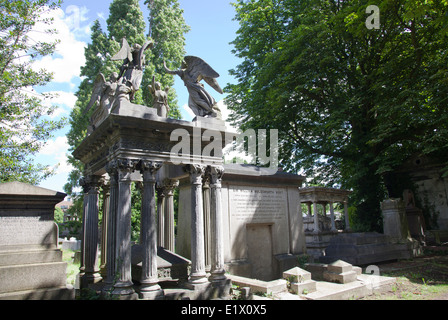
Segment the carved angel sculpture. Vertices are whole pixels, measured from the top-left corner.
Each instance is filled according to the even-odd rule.
[[[158,116],[166,118],[169,111],[168,98],[168,93],[170,89],[169,87],[165,88],[165,90],[161,90],[161,85],[160,83],[155,81],[155,76],[154,77],[153,75],[152,84],[148,86],[149,90],[153,97],[153,107],[157,109],[157,112]]]
[[[110,75],[109,81],[107,81],[102,73],[99,73],[95,80],[90,101],[84,112],[84,114],[88,112],[94,105],[102,107],[106,109],[110,108],[114,98],[116,89],[117,89],[118,74],[115,72]]]
[[[216,79],[220,75],[208,65],[205,61],[198,57],[192,56],[185,56],[180,70],[172,71],[166,67],[166,63],[164,61],[164,66],[167,73],[179,76],[183,81],[189,93],[189,107],[191,108],[195,115],[205,117],[221,118],[221,112],[217,106],[215,99],[205,90],[203,84],[199,82],[203,80],[218,92],[222,94],[223,92]]]
[[[124,60],[120,69],[119,82],[131,88],[130,93],[130,100],[131,102],[134,98],[135,93],[140,87],[143,75],[143,68],[145,64],[145,52],[148,48],[152,48],[153,44],[151,40],[148,41],[142,46],[138,44],[134,44],[131,48],[126,39],[126,38],[122,38],[122,45],[120,51],[111,58],[112,61]]]

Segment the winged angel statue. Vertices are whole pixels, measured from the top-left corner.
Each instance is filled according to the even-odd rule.
[[[153,45],[153,41],[148,41],[142,46],[136,43],[131,47],[123,37],[120,51],[110,59],[114,61],[124,60],[119,74],[115,72],[111,74],[109,81],[106,81],[105,76],[101,73],[95,78],[91,99],[84,113],[86,113],[95,105],[99,105],[92,115],[91,122],[97,124],[109,114],[115,102],[124,98],[130,101],[134,99],[135,92],[139,89],[142,81],[143,73],[143,68],[145,64],[145,51]]]
[[[198,57],[192,56],[185,56],[181,68],[178,70],[173,71],[168,68],[164,60],[164,66],[167,73],[179,76],[183,81],[189,93],[189,107],[191,108],[195,115],[204,117],[221,118],[221,113],[214,98],[205,90],[203,84],[199,82],[203,80],[222,95],[223,91],[216,80],[220,75],[208,65],[205,61]]]

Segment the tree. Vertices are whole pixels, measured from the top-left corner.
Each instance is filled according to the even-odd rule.
[[[380,29],[370,29],[366,27],[368,1],[346,1],[240,0],[235,3],[236,19],[240,24],[234,44],[234,53],[244,61],[231,72],[239,83],[228,85],[225,90],[229,93],[225,103],[237,114],[232,119],[244,129],[279,129],[280,163],[290,171],[306,170],[306,174],[322,185],[353,189],[352,203],[357,207],[356,224],[360,230],[381,230],[382,226],[379,204],[387,195],[384,179],[413,154],[447,155],[448,151],[448,117],[445,109],[448,90],[446,33],[447,5],[444,1],[428,1],[423,4],[418,1],[379,1],[380,17]]]
[[[45,14],[59,7],[61,2],[44,0],[11,1],[1,0],[0,5],[0,144],[0,182],[19,181],[36,184],[53,173],[47,165],[35,164],[33,157],[52,136],[52,132],[61,128],[66,120],[53,121],[46,117],[52,115],[54,108],[46,106],[43,100],[52,97],[48,93],[39,94],[33,89],[38,86],[43,86],[52,80],[52,74],[44,70],[33,70],[33,63],[37,58],[53,54],[58,41],[50,42],[39,41],[35,36],[33,28],[38,24],[51,25],[53,19],[45,18]],[[48,29],[46,34],[56,34],[55,30]]]
[[[181,114],[178,105],[176,91],[172,88],[174,84],[174,76],[165,72],[163,65],[164,60],[170,65],[180,66],[185,54],[185,35],[190,29],[183,17],[183,10],[180,8],[177,0],[146,0],[145,2],[150,12],[148,19],[149,23],[149,36],[156,42],[151,51],[145,71],[142,88],[143,95],[146,105],[151,106],[153,98],[149,92],[148,87],[153,75],[157,76],[155,80],[160,82],[162,88],[171,87],[168,96],[168,103],[170,107],[169,117],[177,119],[181,119]]]
[[[92,110],[87,114],[84,112],[90,100],[94,81],[97,75],[101,72],[108,74],[113,71],[115,66],[109,59],[110,42],[106,35],[102,30],[99,22],[97,19],[92,26],[91,42],[85,50],[86,64],[81,69],[81,74],[84,78],[79,87],[76,93],[77,100],[73,109],[70,115],[70,129],[67,135],[68,143],[70,146],[70,151],[74,151],[76,148],[86,136],[89,119]],[[70,172],[68,181],[64,186],[64,190],[75,199],[77,195],[75,190],[79,185],[79,181],[82,175],[83,167],[82,163],[73,157],[70,152],[68,156],[68,161],[75,169]]]

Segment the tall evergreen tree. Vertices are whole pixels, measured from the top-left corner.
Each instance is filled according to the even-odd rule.
[[[180,8],[177,0],[147,0],[145,1],[150,13],[148,18],[149,24],[149,35],[155,42],[148,60],[142,87],[144,100],[147,105],[152,106],[152,98],[149,92],[148,87],[154,74],[156,77],[156,81],[160,82],[162,88],[171,87],[168,96],[168,103],[170,107],[169,117],[181,119],[181,116],[177,100],[176,91],[172,88],[174,84],[174,76],[166,73],[163,67],[164,59],[168,65],[179,66],[182,62],[185,52],[185,35],[190,29],[183,17],[183,10]]]

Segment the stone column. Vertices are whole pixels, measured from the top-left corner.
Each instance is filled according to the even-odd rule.
[[[83,288],[89,286],[87,284],[96,283],[102,280],[102,278],[99,273],[100,270],[98,266],[98,214],[99,210],[98,206],[99,199],[100,177],[91,175],[84,181],[88,186],[88,193],[84,195],[88,199],[85,203],[83,218],[84,220],[84,274],[81,279],[81,287]]]
[[[131,182],[131,174],[135,169],[137,162],[136,160],[126,159],[118,159],[118,195],[116,223],[117,229],[116,241],[117,259],[116,271],[118,279],[114,286],[113,295],[119,295],[121,299],[133,299],[137,298],[133,286],[131,275]]]
[[[317,208],[317,204],[314,200],[313,202],[313,206],[314,222],[314,228],[313,233],[318,233],[320,232],[319,227],[318,212]]]
[[[309,202],[306,203],[308,208],[308,209],[307,215],[310,219],[312,215],[311,213],[312,209],[311,208],[311,203]]]
[[[164,231],[164,242],[165,246],[164,248],[170,251],[175,252],[175,234],[174,211],[174,189],[178,186],[179,182],[177,180],[167,179],[164,182],[164,188],[165,202],[164,206],[165,212],[164,211],[165,216]]]
[[[204,233],[205,255],[205,261],[206,271],[208,274],[211,270],[212,253],[211,226],[211,204],[210,185],[209,168],[206,169],[207,173],[204,175],[202,188],[203,192],[203,203],[204,225]]]
[[[202,183],[202,176],[205,171],[205,167],[202,165],[191,164],[185,166],[185,170],[189,173],[191,185],[191,263],[191,272],[187,287],[191,289],[199,289],[208,283],[206,276],[205,267],[204,233],[203,212]]]
[[[118,188],[118,170],[117,161],[111,161],[106,166],[106,170],[110,178],[110,189],[109,204],[108,206],[109,210],[107,216],[107,229],[106,262],[107,275],[106,277],[104,291],[108,291],[113,288],[116,272],[117,255],[116,246],[116,242],[117,228],[116,224],[117,220]]]
[[[210,205],[211,227],[210,229],[211,233],[211,247],[212,251],[211,260],[211,279],[213,283],[222,284],[226,281],[227,277],[225,275],[224,252],[223,218],[222,207],[221,183],[224,172],[224,168],[221,166],[212,166],[210,169]]]
[[[329,203],[330,210],[331,226],[331,227],[330,231],[333,232],[337,232],[337,230],[335,226],[334,208],[334,204],[331,200]]]
[[[83,190],[83,216],[82,216],[81,243],[80,267],[79,269],[80,271],[79,275],[80,279],[82,279],[85,273],[85,261],[84,257],[85,257],[86,235],[85,231],[86,229],[86,222],[85,215],[84,213],[88,211],[88,194],[90,187],[87,181],[84,177],[79,180],[79,183]],[[81,282],[81,288],[83,284]]]
[[[349,220],[348,209],[348,205],[347,201],[345,201],[343,202],[344,208],[345,224],[345,230],[346,232],[350,232],[351,230]]]
[[[103,204],[102,213],[103,211],[101,226],[101,256],[100,265],[101,275],[103,279],[107,279],[107,235],[109,226],[108,225],[109,207],[110,203],[109,199],[110,195],[110,184],[108,183],[103,185]]]
[[[140,298],[153,300],[162,298],[164,294],[158,283],[157,266],[157,229],[156,218],[155,189],[156,179],[155,174],[162,166],[162,162],[145,161],[141,161],[141,172],[143,176],[142,212],[141,213],[141,244],[143,248],[142,266],[140,293]]]
[[[157,226],[158,230],[157,235],[157,245],[160,247],[165,247],[165,238],[164,234],[165,228],[165,196],[164,187],[162,186],[158,186],[156,187],[157,199]]]

